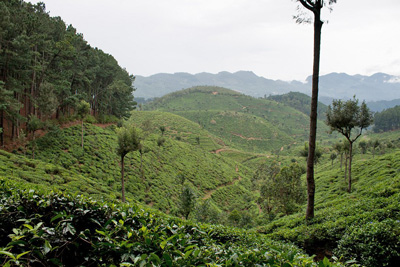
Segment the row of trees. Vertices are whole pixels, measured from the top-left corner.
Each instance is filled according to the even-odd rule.
[[[375,114],[375,122],[374,131],[377,132],[382,132],[400,129],[400,106],[396,106]]]
[[[117,61],[111,56],[96,48],[91,47],[84,39],[83,35],[78,33],[71,25],[67,26],[60,17],[50,17],[46,11],[44,3],[33,4],[18,0],[0,0],[0,113],[1,143],[3,144],[4,132],[13,138],[19,135],[21,127],[25,127],[25,122],[31,114],[45,120],[53,116],[58,117],[71,115],[75,111],[80,100],[84,100],[90,104],[91,114],[97,116],[113,115],[117,117],[124,117],[134,107],[133,94],[134,89],[132,85],[134,77],[118,65]]]

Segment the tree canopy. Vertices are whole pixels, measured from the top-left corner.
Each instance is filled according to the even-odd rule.
[[[349,144],[349,153],[348,186],[348,191],[351,192],[351,176],[352,156],[352,152],[353,144],[361,135],[363,130],[370,126],[373,121],[373,117],[372,113],[369,109],[364,100],[360,106],[358,104],[358,99],[354,98],[344,102],[341,100],[333,100],[332,106],[328,106],[326,123],[330,127],[332,132],[336,131],[342,134],[347,140]],[[352,136],[352,132],[354,130],[356,131],[355,136]]]
[[[93,115],[97,116],[112,115],[118,117],[124,117],[134,108],[133,93],[134,89],[132,84],[135,78],[125,70],[120,67],[115,59],[101,50],[90,46],[83,37],[72,25],[68,25],[59,17],[51,17],[46,11],[44,3],[33,4],[15,0],[0,1],[0,73],[0,127],[6,129],[9,136],[13,137],[17,135],[29,115],[34,114],[43,120],[52,115],[58,117],[71,115],[76,110],[76,104],[81,100],[88,102]]]

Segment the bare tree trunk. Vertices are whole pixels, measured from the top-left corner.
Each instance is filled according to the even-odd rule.
[[[349,148],[349,159],[348,176],[348,191],[350,194],[351,190],[352,181],[351,174],[352,158],[352,147],[353,143],[351,142],[350,141]]]
[[[309,144],[309,148],[307,162],[307,194],[308,198],[307,201],[306,220],[312,219],[314,216],[315,187],[314,172],[314,163],[316,143],[317,121],[318,90],[319,76],[320,53],[321,33],[322,25],[323,23],[320,18],[320,13],[321,9],[314,9],[314,46],[313,67],[312,90],[311,108],[310,117],[310,127]]]
[[[121,180],[122,188],[121,186],[122,196],[122,202],[125,202],[125,192],[124,175],[124,156],[121,156]]]

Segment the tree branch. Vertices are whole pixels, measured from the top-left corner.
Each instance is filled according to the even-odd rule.
[[[314,6],[313,6],[311,1],[309,0],[298,0],[303,6],[313,12],[314,12]]]

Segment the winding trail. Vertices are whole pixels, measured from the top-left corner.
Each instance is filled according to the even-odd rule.
[[[219,185],[218,185],[216,189],[208,190],[206,192],[202,199],[205,200],[211,198],[212,194],[219,189],[223,187],[224,187],[228,186],[233,185],[238,182],[243,178],[239,175],[238,177],[234,179],[230,182]],[[236,164],[236,172],[239,172],[238,167]]]

